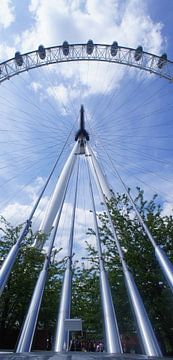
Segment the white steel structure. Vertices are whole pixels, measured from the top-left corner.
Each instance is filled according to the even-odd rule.
[[[173,62],[168,60],[166,54],[159,56],[145,52],[140,46],[136,49],[119,46],[115,41],[112,45],[100,44],[94,44],[90,39],[87,44],[72,44],[70,45],[66,42],[59,46],[45,48],[41,45],[37,50],[23,54],[17,52],[13,58],[0,64],[0,83],[16,75],[34,68],[57,63],[76,61],[98,61],[116,63],[138,68],[155,74],[168,80],[173,81]]]
[[[101,196],[109,219],[111,229],[121,262],[125,283],[137,324],[137,330],[141,338],[144,353],[149,356],[162,356],[161,351],[140,295],[128,266],[125,261],[119,239],[108,209],[107,202],[113,195],[93,150],[89,145],[89,135],[85,129],[84,118],[84,109],[82,105],[80,113],[80,128],[76,135],[76,142],[62,170],[49,203],[39,230],[49,237],[49,245],[44,264],[39,276],[17,347],[17,352],[26,352],[30,351],[46,280],[52,250],[70,177],[75,167],[77,156],[85,156],[88,170],[88,178],[92,203],[93,220],[99,260],[100,282],[100,288],[105,329],[105,336],[108,353],[122,353],[122,349],[117,320],[107,274],[105,270],[96,214],[94,195],[92,186],[94,180]],[[22,72],[38,67],[63,62],[84,60],[109,62],[127,65],[148,71],[168,80],[173,81],[173,62],[167,60],[166,54],[158,56],[144,52],[142,48],[132,49],[120,46],[115,42],[111,45],[94,44],[90,39],[87,44],[69,45],[66,41],[60,46],[45,48],[41,45],[37,50],[24,54],[16,53],[14,58],[0,64],[0,83]],[[59,352],[68,349],[68,332],[65,327],[65,321],[70,318],[72,273],[71,269],[72,263],[72,255],[78,181],[78,169],[77,175],[68,251],[68,259],[65,271],[55,338],[54,350]],[[35,212],[57,164],[58,158],[38,198],[21,235],[17,242],[12,248],[4,262],[0,271],[0,288],[2,292],[21,246],[30,226]],[[129,193],[125,184],[116,169],[117,175],[122,184],[138,218],[138,219],[155,250],[156,257],[171,289],[173,292],[173,267],[166,255],[156,242],[140,215]],[[41,249],[44,244],[37,239],[34,245]]]

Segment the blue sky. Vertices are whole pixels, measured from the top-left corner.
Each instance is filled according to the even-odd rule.
[[[110,162],[110,157],[131,190],[134,197],[136,185],[144,188],[148,199],[156,192],[160,195],[159,201],[163,204],[163,214],[170,214],[173,208],[172,141],[173,134],[172,115],[173,85],[153,75],[116,64],[102,64],[85,62],[54,65],[48,68],[36,69],[5,82],[0,86],[0,142],[1,146],[0,161],[0,179],[1,213],[14,224],[20,223],[26,219],[45,180],[72,127],[73,131],[54,178],[41,203],[34,222],[35,229],[39,226],[39,221],[63,164],[73,144],[80,106],[83,102],[85,109],[87,126],[90,133],[91,143],[96,151],[111,187],[115,190],[122,191]],[[15,51],[25,52],[37,49],[40,44],[47,46],[60,45],[65,39],[71,43],[85,43],[92,38],[94,42],[111,44],[115,40],[122,46],[132,47],[143,46],[144,50],[159,55],[167,51],[168,58],[173,60],[173,50],[172,43],[173,33],[172,24],[173,4],[171,0],[92,0],[80,1],[50,0],[1,0],[0,27],[0,57],[1,61],[14,57]],[[87,209],[88,189],[86,184],[85,167],[81,158],[80,188],[78,199],[76,238],[85,240],[85,229],[92,224],[91,215]],[[64,219],[71,210],[70,204],[73,198],[73,178],[66,201],[67,205],[64,211]],[[59,238],[64,246],[68,225],[62,220]],[[99,204],[99,198],[96,193],[96,199]]]

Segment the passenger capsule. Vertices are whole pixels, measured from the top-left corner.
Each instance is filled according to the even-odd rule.
[[[138,46],[135,51],[134,57],[136,61],[139,61],[142,57],[143,50],[142,46]]]
[[[64,41],[62,47],[62,49],[64,56],[68,56],[69,54],[69,45],[67,41]]]
[[[117,55],[118,49],[118,43],[115,41],[114,41],[111,46],[111,56],[115,57]]]
[[[16,63],[18,66],[22,66],[23,64],[23,58],[21,54],[19,53],[21,52],[16,52],[15,55],[15,59]]]
[[[88,56],[89,55],[91,55],[94,49],[94,45],[92,40],[89,40],[87,43],[87,47],[86,48]]]
[[[166,63],[167,61],[167,54],[165,53],[163,53],[159,59],[157,65],[160,70]]]
[[[41,60],[44,60],[46,56],[46,51],[43,45],[40,45],[38,48],[38,54]]]

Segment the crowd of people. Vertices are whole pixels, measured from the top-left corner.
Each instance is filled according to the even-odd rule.
[[[103,352],[104,350],[104,346],[102,341],[92,340],[76,339],[72,339],[70,343],[69,351],[75,351],[92,352]]]

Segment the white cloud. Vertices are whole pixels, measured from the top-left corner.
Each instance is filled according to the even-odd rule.
[[[52,97],[60,103],[63,103],[65,106],[69,101],[69,92],[70,94],[70,100],[72,100],[78,97],[79,95],[79,90],[75,89],[77,88],[73,88],[70,86],[65,86],[64,84],[60,84],[60,85],[48,87],[47,90],[47,94]]]
[[[3,41],[0,45],[0,61],[6,60],[10,58],[14,57],[15,51],[16,51],[14,47],[11,47],[6,44]]]
[[[32,88],[30,89],[33,89],[35,93],[36,93],[42,89],[42,85],[38,82],[34,81],[32,82],[30,87]]]
[[[169,184],[167,183],[166,188],[164,183],[160,188],[161,191],[164,191],[165,196],[164,197],[164,201],[162,207],[162,216],[168,216],[172,215],[173,217],[173,197],[172,180],[172,176],[170,176],[170,180]]]
[[[86,239],[90,244],[95,245],[95,236],[87,235],[88,228],[93,228],[93,214],[88,210],[78,207],[76,208],[75,225],[74,232],[73,249],[73,253],[75,253],[75,260],[80,260],[84,256],[86,256]],[[54,247],[58,249],[62,247],[62,251],[58,255],[58,259],[68,255],[68,244],[71,225],[72,204],[68,203],[65,203],[63,209],[58,231]],[[46,245],[48,245],[48,241]]]
[[[169,202],[164,202],[163,207],[162,213],[161,213],[163,217],[166,216],[168,216],[173,215],[173,203]]]
[[[65,39],[71,42],[86,42],[90,37],[96,42],[106,42],[110,43],[115,40],[125,46],[136,46],[143,43],[145,49],[160,52],[163,40],[161,34],[162,25],[159,23],[154,23],[148,15],[146,6],[142,0],[131,0],[127,1],[119,0],[102,0],[102,2],[96,0],[78,1],[73,0],[69,1],[63,0],[59,1],[53,0],[51,2],[47,0],[31,0],[29,10],[35,21],[34,27],[23,34],[23,40],[25,40],[25,46],[37,47],[40,42],[48,46],[55,44],[62,43]]]
[[[34,201],[29,201],[24,204],[21,202],[16,202],[10,203],[3,209],[1,211],[1,215],[9,222],[14,226],[16,226],[23,223],[27,220],[30,215],[32,210],[35,203]],[[47,197],[43,197],[41,200],[39,205],[35,213],[33,218],[32,225],[33,231],[37,231],[39,227],[42,218],[44,214],[45,209],[47,205],[48,199]]]
[[[0,5],[0,26],[4,27],[5,29],[9,27],[14,20],[15,20],[14,7],[11,0],[1,0]]]
[[[69,84],[60,83],[59,85],[52,86],[48,86],[46,90],[46,93],[45,98],[48,97],[48,96],[56,101],[58,106],[58,110],[61,115],[65,116],[67,115],[70,108],[79,111],[79,107],[85,97],[85,96],[89,95],[89,91],[82,87],[82,101],[81,98],[81,84],[77,82],[75,74],[72,80],[72,81],[73,82],[69,81]],[[79,103],[76,108],[76,101],[80,102]]]
[[[145,51],[152,52],[160,55],[162,49],[164,40],[161,33],[162,27],[162,23],[154,23],[147,12],[147,10],[145,7],[145,2],[136,0],[127,1],[127,5],[125,9],[121,24],[121,32],[120,36],[121,42],[123,42],[125,46],[135,47],[140,44],[142,45]]]
[[[74,43],[86,42],[90,37],[94,42],[105,43],[111,43],[116,40],[123,46],[135,47],[142,43],[145,50],[159,54],[161,53],[163,46],[164,40],[161,33],[162,27],[162,23],[154,23],[148,14],[146,4],[143,0],[131,0],[127,1],[123,0],[102,0],[102,2],[95,0],[78,1],[74,0],[69,1],[67,0],[51,0],[30,0],[28,7],[32,20],[32,25],[25,31],[20,34],[15,34],[14,45],[22,52],[37,49],[39,44],[43,44],[48,46],[61,44],[65,40]],[[102,82],[92,81],[97,71],[97,64],[92,64],[86,77],[87,69],[86,65],[80,68],[78,64],[72,66],[68,64],[63,71],[63,66],[59,67],[60,71],[66,79],[70,76],[76,86],[79,82],[86,86],[84,96],[98,92],[103,92],[104,90],[100,83]],[[5,16],[0,15],[5,24],[10,24],[14,19],[14,11],[11,1],[7,0],[3,0],[1,7],[1,14],[5,13]],[[6,44],[1,44],[0,49],[0,54],[2,59],[6,59],[14,55],[15,50]],[[118,66],[118,70],[115,75],[110,89],[117,86],[124,75],[126,68]],[[108,84],[113,73],[112,69],[106,78],[106,83]],[[103,64],[101,77],[105,75],[106,69],[106,64]],[[66,101],[67,93],[63,90],[63,95]],[[39,90],[35,83],[33,85],[35,91]],[[76,88],[73,95],[77,95]]]
[[[31,12],[35,12],[39,6],[41,2],[39,1],[41,0],[31,0],[30,4],[29,5],[29,11]]]
[[[30,207],[27,206],[29,205],[25,205],[15,202],[11,204],[9,204],[2,210],[3,215],[7,221],[11,222],[14,226],[22,223],[27,220],[28,211]]]
[[[7,221],[8,221],[14,226],[18,225],[26,221],[30,215],[37,198],[38,198],[38,195],[43,187],[44,181],[43,177],[37,177],[32,185],[28,185],[23,188],[23,186],[21,186],[20,190],[21,192],[19,201],[15,201],[8,204],[8,205],[1,209],[1,215],[3,215]],[[41,220],[45,210],[48,200],[47,196],[44,196],[41,200],[33,218],[33,227],[34,231],[39,229],[38,228]]]
[[[21,200],[10,203],[1,210],[1,215],[9,222],[14,226],[16,226],[26,221],[30,215],[39,193],[43,186],[44,182],[43,178],[40,177],[35,179],[34,183],[31,185],[25,186]],[[73,249],[76,254],[75,258],[79,260],[82,256],[86,256],[86,252],[85,249],[86,245],[85,241],[87,240],[90,243],[95,244],[95,236],[87,236],[87,229],[93,227],[93,215],[89,210],[78,207],[76,209],[75,225],[74,238],[74,245]],[[68,247],[68,243],[71,225],[71,219],[73,206],[70,202],[65,202],[62,212],[54,247],[58,249],[62,246],[62,250],[57,256],[61,258],[67,255]],[[34,215],[32,223],[32,228],[34,232],[38,231],[40,224],[46,210],[47,206],[49,200],[47,196],[43,196]],[[47,248],[49,241],[49,239],[45,245],[45,248]]]
[[[74,43],[86,42],[90,37],[94,42],[105,43],[111,43],[116,40],[119,44],[124,46],[135,47],[141,44],[144,48],[144,50],[160,54],[162,50],[164,40],[162,37],[162,24],[153,22],[148,13],[144,0],[93,0],[79,1],[73,0],[69,1],[63,0],[30,0],[29,9],[32,19],[32,26],[20,34],[16,34],[15,39],[15,46],[22,52],[36,49],[40,43],[48,46],[61,44],[65,40]],[[54,82],[52,87],[42,87],[41,83],[36,81],[32,82],[31,87],[35,92],[44,91],[61,105],[65,105],[71,100],[78,98],[82,91],[82,98],[92,94],[108,92],[119,85],[126,69],[118,65],[115,67],[110,64],[82,63],[56,65],[56,67],[52,66],[50,70],[60,76],[58,84]],[[25,203],[16,202],[7,206],[3,213],[7,220],[20,223],[26,219],[32,208],[36,195],[39,181],[32,187],[25,187],[25,193],[26,199]],[[7,28],[14,19],[14,12],[10,1],[1,1],[1,10],[5,5],[8,9],[5,14],[12,14],[2,18],[2,11],[0,15],[0,25]],[[7,58],[14,56],[15,49],[5,44],[1,43],[0,48],[0,57]],[[36,217],[36,223],[42,214],[48,199],[44,197],[39,207]],[[77,209],[77,227],[82,233],[82,209]],[[169,201],[163,205],[165,213],[170,211],[172,205]],[[62,234],[61,241],[65,250],[65,236]],[[77,243],[81,245],[81,236],[76,235]],[[67,81],[63,83],[62,76]],[[50,71],[48,66],[45,70]],[[65,231],[69,229],[68,224],[67,227]]]
[[[33,201],[35,201],[37,197],[39,192],[43,187],[45,183],[44,179],[41,177],[37,177],[33,185],[29,185],[25,186],[24,191],[28,194],[30,199]]]
[[[67,0],[30,0],[28,8],[32,21],[30,28],[20,34],[15,34],[14,41],[15,48],[18,48],[22,52],[37,49],[39,44],[43,44],[49,46],[61,44],[65,40],[74,43],[86,42],[90,37],[94,42],[105,43],[111,43],[116,40],[119,44],[124,46],[135,47],[142,43],[144,50],[158,54],[162,53],[164,42],[162,35],[162,24],[153,22],[148,13],[146,3],[142,0],[102,0],[102,2],[95,0],[78,1],[74,0],[69,1]],[[99,81],[93,81],[98,73],[98,63],[91,63],[87,72],[87,64],[76,64],[62,64],[58,68],[59,73],[72,82],[72,89],[67,89],[60,83],[56,88],[56,97],[62,97],[65,104],[67,101],[69,90],[71,94],[71,98],[74,99],[79,95],[79,87],[83,84],[83,97],[97,93],[102,93],[109,84],[109,91],[118,86],[126,71],[126,67],[118,66],[118,71],[114,72],[115,66],[110,68],[107,73],[107,64],[103,64],[99,65],[101,70],[98,77]],[[10,0],[1,0],[0,24],[5,27],[9,26],[14,19],[14,9]],[[7,44],[1,42],[0,49],[0,55],[1,59],[6,59],[14,56],[15,49]],[[35,81],[32,85],[34,92],[41,90],[40,85]],[[56,71],[57,76],[57,68],[51,67],[52,71]],[[101,82],[103,76],[105,81]],[[54,89],[51,94],[53,96]],[[49,95],[50,91],[48,88]]]
[[[73,0],[69,1],[65,0],[52,0],[51,2],[47,0],[31,0],[28,8],[33,19],[33,24],[31,28],[26,30],[16,40],[16,46],[20,47],[21,51],[27,51],[37,49],[39,44],[47,46],[62,44],[64,40],[74,43],[86,42],[90,37],[94,42],[105,43],[111,43],[116,40],[120,45],[132,47],[137,47],[140,43],[144,48],[144,50],[160,54],[162,51],[164,40],[161,33],[162,27],[162,23],[154,23],[148,14],[146,4],[141,0],[131,0],[127,1],[123,0],[102,0],[102,2],[95,0],[79,1]],[[111,84],[109,90],[118,86],[126,71],[126,68],[118,65],[118,71],[114,72],[115,67],[110,69],[107,76],[104,76],[107,70],[107,64],[102,64],[99,78],[105,77],[104,89],[100,81],[93,81],[97,72],[98,64],[92,64],[87,75],[87,63],[83,66],[67,64],[58,67],[58,71],[67,79],[70,78],[75,88],[70,90],[72,99],[78,96],[77,87],[82,84],[85,88],[83,90],[83,97],[91,94],[104,92],[106,85]],[[62,96],[64,103],[68,102],[67,101],[69,89],[68,90],[61,84],[56,87],[56,97]],[[48,90],[49,94],[53,95],[54,90]],[[51,71],[57,71],[53,66]],[[113,82],[110,81],[114,74]]]

